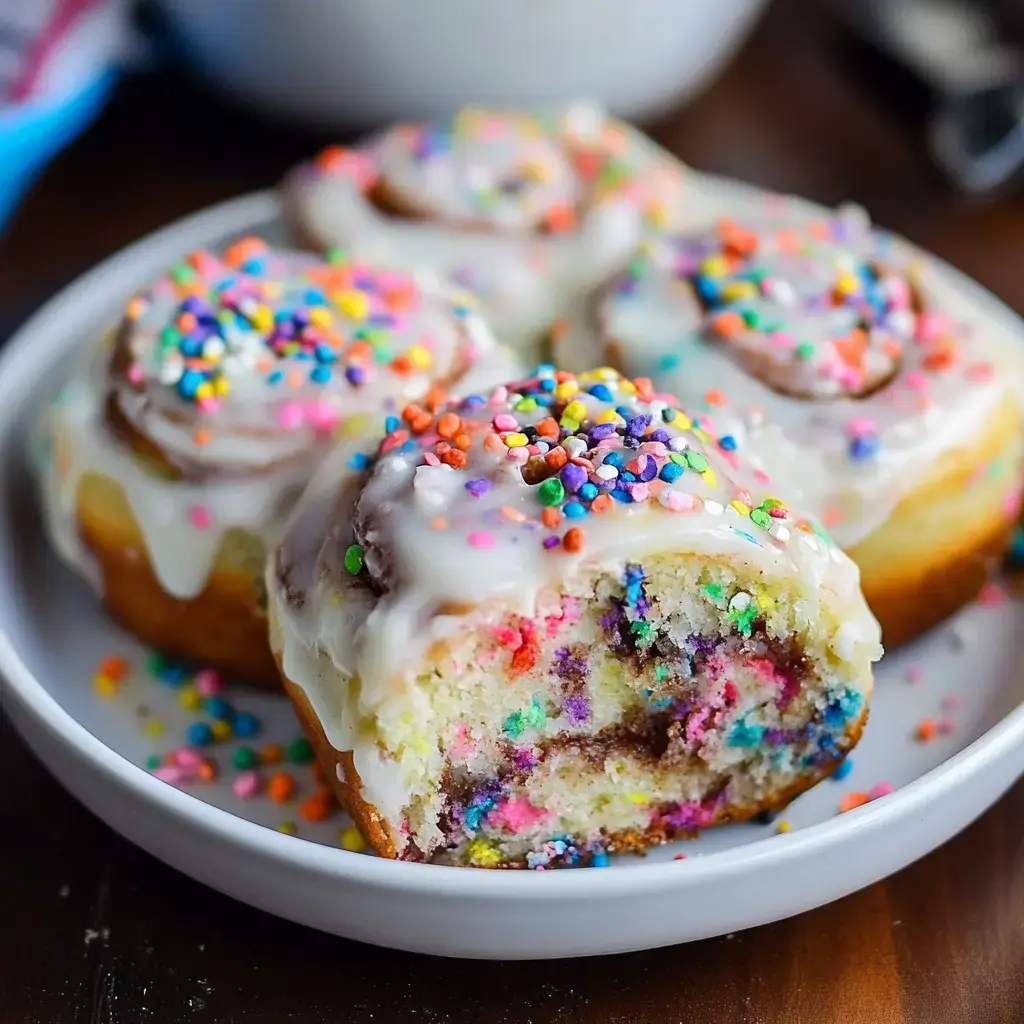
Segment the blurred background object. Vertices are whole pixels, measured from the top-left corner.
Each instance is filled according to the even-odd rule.
[[[28,185],[48,159],[83,130],[98,113],[114,84],[115,65],[124,52],[126,21],[126,0],[0,0],[0,230]]]
[[[517,0],[513,3],[470,0],[159,0],[179,40],[207,78],[249,105],[323,128],[367,126],[408,118],[423,119],[446,115],[463,104],[526,106],[585,97],[595,99],[620,116],[637,118],[659,113],[694,94],[722,66],[746,36],[767,0]]]

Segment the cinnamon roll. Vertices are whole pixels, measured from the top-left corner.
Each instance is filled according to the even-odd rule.
[[[121,323],[60,391],[45,417],[51,452],[42,469],[42,491],[49,532],[59,554],[93,583],[110,612],[145,642],[169,653],[195,658],[253,680],[271,682],[277,677],[266,639],[264,568],[268,544],[320,459],[335,440],[384,408],[422,402],[425,416],[444,398],[444,388],[507,373],[511,358],[496,346],[468,294],[433,281],[339,257],[330,263],[302,253],[274,251],[259,239],[247,238],[220,253],[193,252],[129,301]]]
[[[271,643],[291,695],[327,776],[373,848],[384,857],[495,867],[550,867],[645,847],[784,804],[831,772],[861,736],[872,688],[872,662],[880,656],[879,630],[859,590],[857,569],[814,521],[766,491],[736,445],[643,380],[629,381],[609,368],[575,376],[543,366],[536,377],[450,403],[427,417],[415,406],[373,435],[338,447],[302,499],[267,570]]]
[[[1021,396],[1024,391],[1024,347],[975,300],[943,278],[939,268],[911,256],[890,237],[872,229],[863,211],[850,208],[818,218],[778,197],[767,197],[709,229],[648,239],[575,318],[560,325],[556,351],[566,366],[582,366],[602,358],[630,373],[645,374],[715,420],[755,460],[772,483],[818,517],[860,567],[866,599],[881,622],[887,648],[915,637],[972,598],[1006,550],[1019,506],[1024,460]]]
[[[681,200],[683,177],[682,166],[635,129],[609,118],[592,105],[580,103],[548,115],[467,107],[445,122],[395,126],[356,148],[331,147],[289,176],[284,191],[299,235],[317,250],[337,246],[392,264],[435,267],[476,293],[498,336],[507,343],[532,351],[550,321],[571,297],[592,287],[626,256],[648,224],[665,222]]]

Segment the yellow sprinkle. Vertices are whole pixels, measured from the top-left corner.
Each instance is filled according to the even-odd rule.
[[[686,431],[692,429],[692,422],[691,418],[679,410],[673,409],[674,416],[670,421],[673,425],[682,430]]]
[[[709,487],[714,487],[718,485],[717,477],[713,470],[710,467],[701,474],[702,479],[707,483]]]
[[[855,294],[860,290],[859,281],[855,275],[848,273],[839,274],[835,287],[835,291],[841,295],[850,295]]]
[[[178,696],[179,702],[183,708],[189,711],[197,711],[201,709],[203,705],[203,698],[193,686],[187,686],[180,690]]]
[[[230,390],[230,382],[227,376],[219,375],[214,379],[213,386],[216,395],[222,397],[228,394]]]
[[[511,448],[522,447],[528,445],[528,439],[526,435],[520,432],[513,432],[506,435],[503,439],[505,444]]]
[[[633,382],[625,378],[623,378],[619,383],[619,387],[624,393],[632,395],[637,393],[637,389]]]
[[[143,730],[144,734],[152,738],[159,738],[165,733],[165,723],[159,719],[152,719],[147,721],[143,725]]]
[[[791,831],[791,825],[787,820],[782,820],[777,823],[776,828],[777,833],[787,833]]]
[[[232,734],[232,728],[228,722],[221,720],[216,720],[211,723],[211,730],[216,741],[223,742],[231,738]]]
[[[598,423],[616,423],[622,421],[622,417],[613,409],[609,409],[600,415],[597,420]]]
[[[412,364],[416,369],[425,370],[430,368],[433,362],[433,358],[431,352],[425,347],[421,345],[414,345],[408,349],[406,354]]]
[[[476,838],[470,844],[467,851],[467,858],[470,864],[479,867],[493,867],[498,865],[503,859],[498,849],[482,838]]]
[[[366,843],[358,829],[354,825],[341,830],[339,840],[341,847],[350,852],[362,852],[366,847]]]
[[[212,383],[208,381],[205,381],[196,387],[195,396],[196,400],[201,401],[209,400],[214,397],[214,389]]]
[[[559,399],[569,399],[579,391],[578,383],[574,380],[569,380],[558,384],[555,389],[555,396]]]
[[[756,288],[752,283],[740,281],[741,282],[733,282],[724,286],[721,290],[721,298],[726,302],[732,302],[755,297],[757,293]]]
[[[631,803],[638,804],[645,804],[649,802],[648,796],[639,792],[633,792],[626,795],[628,799]]]
[[[261,289],[264,296],[269,299],[275,299],[280,298],[284,291],[284,283],[281,281],[268,280],[263,282]]]
[[[775,599],[771,595],[766,592],[757,593],[755,600],[758,607],[761,611],[771,611],[776,605]]]
[[[586,415],[587,411],[585,404],[581,401],[577,399],[569,402],[564,410],[563,415],[568,417],[576,421],[582,421]]]
[[[108,700],[114,698],[117,693],[117,684],[113,679],[106,675],[102,674],[98,674],[93,678],[94,691],[103,699]]]
[[[550,167],[542,161],[536,160],[527,160],[520,165],[520,169],[524,177],[529,180],[536,182],[543,182],[549,180],[550,176]]]
[[[559,421],[559,426],[573,433],[579,430],[580,425],[579,421],[563,414]]]
[[[340,420],[334,430],[334,437],[339,438],[352,437],[364,433],[375,418],[369,414],[356,414]]]
[[[280,823],[277,827],[277,831],[281,832],[288,835],[296,835],[298,831],[294,821],[287,820]]]
[[[268,332],[274,327],[274,319],[273,314],[269,306],[261,305],[255,309],[251,315],[251,319],[256,329],[262,332]]]
[[[667,226],[669,219],[669,210],[667,204],[659,202],[652,202],[648,207],[646,214],[646,218],[649,224],[656,228],[661,228]]]
[[[734,509],[742,516],[749,516],[750,508],[747,504],[737,499],[733,499],[729,504]]]
[[[334,316],[328,308],[321,306],[316,306],[309,310],[308,316],[311,323],[319,327],[330,327],[334,322]]]
[[[359,321],[365,320],[369,312],[369,298],[364,292],[353,290],[342,290],[335,297],[335,301],[341,312],[352,319]]]
[[[710,256],[703,260],[700,265],[700,270],[701,274],[711,277],[721,277],[727,274],[729,269],[728,264],[724,257],[720,256]]]

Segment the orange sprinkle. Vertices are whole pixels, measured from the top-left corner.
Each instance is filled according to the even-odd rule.
[[[927,717],[919,722],[914,735],[916,740],[923,743],[928,743],[935,739],[938,734],[938,727],[936,722],[933,718]]]
[[[248,236],[236,242],[227,248],[223,255],[223,261],[233,268],[238,267],[252,257],[268,251],[268,246],[266,242],[256,236]]]
[[[408,374],[413,370],[412,363],[407,355],[401,354],[394,359],[390,365],[393,371],[398,374]]]
[[[328,790],[322,789],[302,803],[299,814],[306,820],[316,822],[324,821],[331,816],[335,809],[335,804],[332,796]]]
[[[129,666],[127,661],[123,657],[117,656],[108,656],[101,660],[98,669],[98,673],[107,677],[116,682],[121,681],[127,673]]]
[[[568,455],[565,449],[559,446],[550,450],[545,456],[545,462],[554,470],[558,470],[565,466],[568,461]]]
[[[141,297],[134,297],[128,303],[126,309],[126,315],[129,320],[137,320],[146,312],[147,304]]]
[[[575,378],[575,374],[569,371],[559,370],[555,372],[555,377],[556,383],[563,383]]]
[[[590,507],[592,512],[598,514],[602,513],[608,510],[612,507],[613,501],[609,494],[603,493],[594,498]]]
[[[557,437],[559,434],[559,426],[556,420],[551,417],[546,417],[538,422],[535,427],[538,434],[543,437],[552,436]]]
[[[544,526],[550,529],[554,529],[558,526],[562,519],[560,512],[554,507],[545,507],[542,512],[542,522]]]
[[[200,762],[197,773],[202,781],[209,782],[215,781],[219,774],[216,763],[217,762],[207,759]]]
[[[284,750],[281,744],[272,743],[264,746],[260,751],[260,760],[262,764],[276,764],[282,762],[284,755]]]
[[[653,383],[650,378],[642,377],[636,377],[633,381],[638,393],[639,397],[646,399],[652,395],[654,390]]]
[[[450,449],[440,456],[442,462],[456,469],[464,469],[468,463],[468,458],[464,452],[456,449]]]
[[[563,537],[563,546],[565,550],[570,553],[578,553],[584,549],[586,540],[586,535],[584,530],[579,527],[572,527],[568,529]]]
[[[430,412],[436,414],[439,408],[444,405],[447,400],[447,390],[441,385],[436,385],[431,388],[426,397],[424,403]]]
[[[526,521],[526,516],[513,506],[507,505],[502,505],[499,510],[504,518],[510,521],[519,523]]]
[[[720,407],[725,405],[727,400],[723,392],[717,389],[708,389],[704,395],[704,400],[709,406],[716,407]]]
[[[289,774],[285,772],[276,772],[269,780],[267,791],[271,800],[278,803],[285,802],[293,796],[296,788],[295,779]]]
[[[185,333],[189,333],[197,327],[198,321],[194,313],[188,312],[183,312],[178,318],[177,325],[179,330]]]
[[[348,152],[346,148],[339,145],[332,145],[323,149],[316,157],[314,161],[316,168],[323,173],[333,173],[340,172],[343,167]]]
[[[467,432],[460,432],[454,439],[456,447],[463,451],[468,451],[472,446],[472,438]]]
[[[573,161],[577,174],[585,181],[593,180],[601,169],[602,163],[601,155],[596,150],[579,150],[573,156]]]
[[[549,210],[545,218],[545,226],[550,234],[564,234],[573,231],[577,225],[576,211],[570,205],[556,205]]]
[[[942,346],[929,353],[923,360],[923,364],[927,369],[937,371],[949,369],[956,364],[956,357],[955,350],[948,346]]]
[[[862,792],[856,791],[845,795],[839,800],[839,809],[840,813],[844,813],[866,804],[870,801],[869,794]]]
[[[460,430],[462,425],[461,420],[456,414],[449,412],[442,415],[439,419],[436,427],[436,431],[440,437],[450,440],[454,438]]]
[[[448,525],[448,520],[442,515],[431,520],[429,525],[432,529],[439,530],[447,529]]]
[[[746,329],[746,325],[741,315],[734,311],[724,311],[715,315],[712,319],[712,327],[725,338],[736,337],[744,333]]]
[[[429,428],[432,422],[432,416],[416,404],[408,404],[402,412],[402,417],[408,423],[412,433],[418,435],[426,432]]]
[[[559,318],[551,323],[547,330],[547,334],[549,342],[557,342],[565,336],[569,329],[570,324],[568,318]]]
[[[212,432],[207,428],[199,428],[194,432],[193,439],[195,444],[201,447],[209,444],[212,439]]]

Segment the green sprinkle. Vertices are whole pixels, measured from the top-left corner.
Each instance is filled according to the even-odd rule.
[[[636,645],[638,649],[645,649],[651,646],[656,638],[656,634],[654,628],[645,621],[641,620],[630,623],[630,631],[636,638]]]
[[[174,267],[171,271],[171,276],[179,285],[186,285],[192,282],[195,278],[195,272],[193,268],[185,262]]]
[[[796,357],[802,361],[809,361],[813,356],[815,352],[815,347],[813,343],[807,342],[801,342],[796,346],[795,351]]]
[[[155,676],[159,676],[163,672],[166,663],[162,655],[154,652],[146,658],[146,668],[148,673]]]
[[[688,467],[688,462],[684,455],[684,453],[672,452],[669,457],[671,462],[684,468]]]
[[[347,572],[352,575],[356,575],[363,570],[364,562],[364,550],[362,546],[357,544],[352,544],[347,549],[344,558],[344,566]]]
[[[655,669],[655,678],[656,682],[662,682],[668,677],[669,673],[668,669],[662,665],[658,665]]]
[[[539,498],[541,503],[546,506],[555,506],[561,503],[565,496],[565,488],[561,481],[555,477],[550,477],[542,482],[539,487]]]
[[[259,756],[252,748],[242,746],[233,753],[232,762],[234,768],[240,771],[250,770],[258,766],[259,762]]]
[[[277,827],[278,831],[288,835],[297,835],[298,829],[293,821],[282,821]]]
[[[756,329],[762,324],[762,319],[757,311],[750,309],[742,310],[741,317],[746,327],[750,329]]]
[[[522,711],[515,712],[509,716],[504,724],[504,732],[513,739],[520,737],[526,730],[539,728],[544,722],[546,717],[543,709],[538,699],[534,698],[530,705]]]
[[[165,351],[176,348],[180,343],[182,336],[180,332],[172,326],[168,326],[161,332],[160,341],[161,348]]]
[[[750,511],[750,517],[751,521],[761,528],[766,530],[770,527],[771,521],[770,515],[760,508]]]
[[[783,507],[783,503],[779,500],[775,498],[766,498],[762,503],[761,507],[766,510],[769,510]]]
[[[729,617],[744,637],[749,638],[752,632],[753,625],[758,613],[758,609],[755,603],[752,602],[742,609],[729,610]]]
[[[312,761],[314,757],[314,752],[312,746],[305,737],[299,737],[288,744],[285,754],[287,760],[292,763],[298,765],[306,764]]]
[[[721,602],[724,598],[724,591],[721,584],[713,583],[709,583],[704,585],[702,589],[705,595],[711,599],[715,603]]]
[[[336,265],[343,264],[348,262],[348,254],[344,248],[336,247],[327,250],[325,258],[329,264]]]
[[[834,542],[830,536],[819,523],[812,519],[809,522],[814,533],[821,539],[831,546],[834,546]]]
[[[531,397],[524,398],[517,402],[515,406],[515,411],[524,412],[528,412],[537,408],[537,403],[535,399]]]
[[[151,755],[147,757],[145,764],[148,771],[153,771],[160,767],[161,763],[161,758],[157,755]]]
[[[700,453],[690,450],[686,450],[683,454],[689,468],[696,472],[701,473],[708,469],[709,464],[707,458]]]

